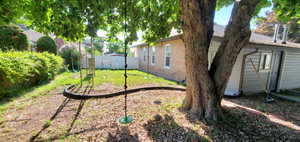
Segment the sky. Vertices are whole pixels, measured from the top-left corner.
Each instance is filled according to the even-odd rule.
[[[215,24],[216,23],[220,25],[225,25],[223,26],[227,25],[228,22],[231,14],[231,11],[233,7],[233,5],[228,5],[230,6],[224,7],[218,11],[216,11],[214,22],[215,20]],[[258,16],[266,16],[266,14],[264,14],[268,11],[271,11],[272,9],[272,7],[269,7],[261,9],[260,14],[259,12]],[[251,24],[251,29],[254,29],[255,27],[255,25],[253,24]]]

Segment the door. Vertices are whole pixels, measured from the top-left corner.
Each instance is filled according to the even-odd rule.
[[[272,64],[272,69],[270,73],[270,77],[269,81],[270,81],[269,87],[270,91],[276,91],[278,86],[280,70],[282,59],[283,51],[275,51],[274,53],[273,51]]]

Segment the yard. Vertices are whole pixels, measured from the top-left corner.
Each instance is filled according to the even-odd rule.
[[[62,94],[63,89],[70,84],[79,83],[79,73],[71,73],[67,72],[59,75],[52,82],[33,88],[20,91],[19,95],[0,101],[0,141],[92,141],[128,141],[132,142],[139,141],[155,141],[159,142],[164,141],[192,142],[197,141],[293,141],[300,141],[300,104],[280,100],[276,100],[273,104],[263,104],[263,97],[258,95],[231,99],[225,98],[222,103],[225,109],[226,120],[216,123],[195,120],[192,115],[180,109],[185,92],[157,90],[155,91],[144,91],[128,95],[128,104],[129,114],[135,118],[134,122],[128,125],[121,125],[117,123],[117,119],[123,116],[124,102],[124,97],[122,96],[104,99],[94,99],[83,101],[65,98]],[[123,71],[117,70],[97,70],[96,73],[94,93],[108,93],[122,90],[123,80]],[[133,88],[143,86],[160,86],[164,85],[182,87],[173,82],[135,70],[129,70],[129,88]]]

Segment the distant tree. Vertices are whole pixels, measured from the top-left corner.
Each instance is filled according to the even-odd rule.
[[[90,54],[92,54],[92,48],[89,46],[84,46],[85,51]]]
[[[108,43],[107,46],[109,54],[110,53],[123,53],[124,52],[123,48],[124,49],[122,42],[111,42],[113,43]]]
[[[0,50],[4,51],[11,50],[21,51],[29,49],[28,48],[28,42],[27,37],[22,31],[19,27],[15,26],[0,26]]]
[[[51,37],[45,36],[40,38],[39,38],[37,42],[37,51],[40,52],[44,52],[46,51],[50,53],[56,54],[57,52],[57,48],[55,42]]]
[[[60,55],[64,60],[65,64],[67,65],[69,70],[73,70],[73,71],[77,69],[79,69],[79,62],[80,54],[76,49],[76,47],[65,47],[61,50]]]
[[[278,19],[276,14],[274,13],[276,12],[266,12],[266,17],[258,17],[255,22],[255,23],[257,27],[254,31],[254,32],[259,33],[270,36],[272,36],[274,32],[274,24],[282,24]]]
[[[274,11],[270,11],[272,12],[266,12],[267,17],[258,17],[256,20],[256,25],[257,27],[254,32],[266,35],[271,36],[274,34],[274,24],[285,24],[285,23],[279,20],[278,17]],[[288,26],[288,40],[294,42],[300,43],[300,25],[298,22],[297,24],[297,19],[292,19],[291,21],[287,22]],[[280,31],[281,33],[283,30],[281,26]]]
[[[96,50],[97,52],[102,53],[103,53],[104,45],[104,39],[100,38],[97,38],[93,40],[93,46]]]

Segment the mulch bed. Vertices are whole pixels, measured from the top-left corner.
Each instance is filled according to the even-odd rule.
[[[165,142],[175,141],[180,142],[209,141],[270,141],[300,141],[300,132],[288,126],[271,121],[268,117],[271,114],[278,119],[290,122],[294,125],[300,126],[299,120],[300,110],[299,104],[278,100],[274,103],[270,104],[262,104],[263,97],[244,97],[233,99],[225,99],[223,103],[225,110],[226,120],[216,123],[195,120],[192,115],[187,112],[183,112],[179,109],[185,94],[184,92],[176,91],[151,91],[139,92],[128,96],[128,104],[129,114],[135,118],[134,122],[128,125],[120,125],[117,121],[124,113],[124,96],[105,99],[95,99],[83,101],[68,99],[57,93],[60,90],[54,90],[47,95],[38,97],[33,100],[16,100],[21,103],[32,101],[24,107],[12,107],[8,109],[4,116],[6,120],[0,124],[0,141],[57,141],[61,140],[70,141],[107,141],[111,142],[122,141],[135,142],[139,141],[144,142],[150,141]],[[119,91],[122,88],[108,84],[104,84],[95,88],[94,93]],[[257,111],[248,111],[253,109]],[[237,106],[243,106],[244,108]]]

